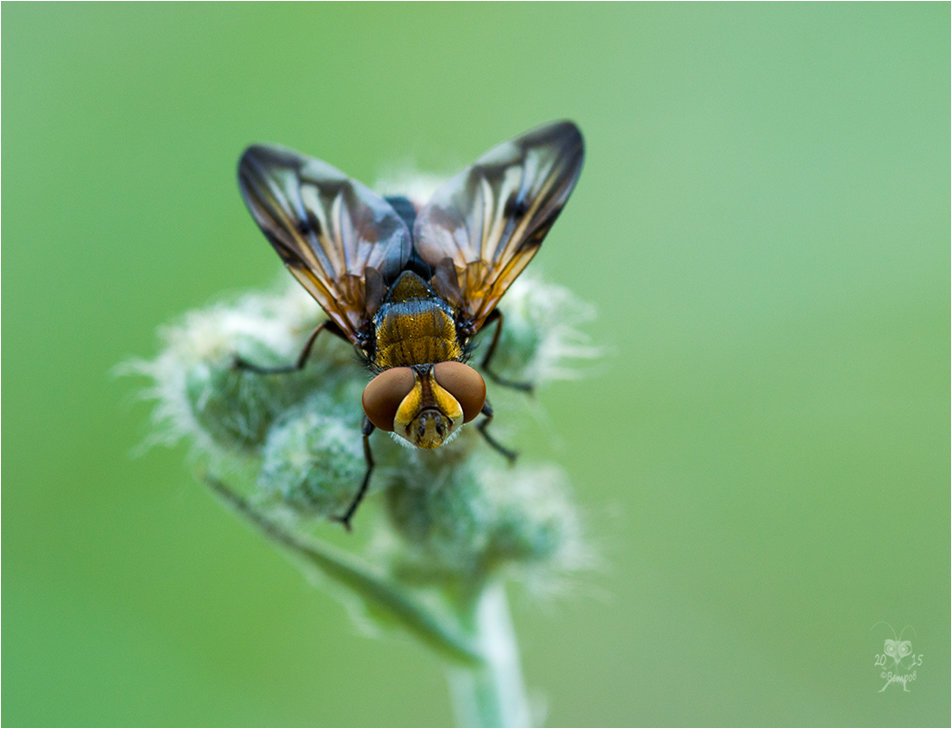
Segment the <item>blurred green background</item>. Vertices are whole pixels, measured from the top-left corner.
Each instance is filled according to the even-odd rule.
[[[600,315],[588,331],[606,353],[583,380],[551,386],[538,397],[546,417],[515,442],[532,459],[557,458],[570,472],[602,563],[567,595],[548,604],[517,589],[512,595],[527,681],[547,707],[549,725],[949,725],[949,473],[950,9],[948,4],[346,5],[316,4],[4,4],[2,8],[3,336],[3,724],[8,725],[440,725],[453,721],[439,661],[406,640],[367,640],[335,600],[310,586],[295,566],[213,501],[191,475],[184,446],[133,455],[150,431],[137,380],[110,375],[118,361],[155,354],[157,326],[226,292],[272,284],[281,267],[238,198],[234,168],[246,143],[272,140],[318,155],[368,183],[398,163],[449,173],[504,139],[551,118],[572,117],[586,133],[588,156],[581,183],[532,268],[596,303]],[[883,620],[925,657],[909,693],[883,685],[873,659],[891,633]]]

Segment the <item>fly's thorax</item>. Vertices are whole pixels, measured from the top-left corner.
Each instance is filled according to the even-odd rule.
[[[486,393],[485,384],[481,376],[469,366],[457,361],[446,361],[437,363],[387,369],[375,377],[365,388],[363,399],[364,410],[373,425],[380,429],[393,432],[419,448],[429,449],[440,447],[463,423],[473,420],[482,410]]]

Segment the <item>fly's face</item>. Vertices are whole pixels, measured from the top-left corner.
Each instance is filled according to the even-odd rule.
[[[431,449],[439,447],[464,423],[470,422],[482,411],[486,396],[485,382],[479,373],[461,362],[447,361],[431,365],[391,368],[379,373],[365,388],[362,399],[364,411],[372,424],[377,428],[395,433],[417,447]]]

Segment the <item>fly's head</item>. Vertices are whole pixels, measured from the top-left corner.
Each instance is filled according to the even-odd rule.
[[[382,371],[365,388],[362,399],[364,411],[373,425],[382,430],[395,433],[417,447],[431,449],[439,447],[464,423],[471,422],[482,410],[486,395],[485,383],[481,375],[468,365],[455,361],[447,361],[434,364],[409,367],[395,367]]]

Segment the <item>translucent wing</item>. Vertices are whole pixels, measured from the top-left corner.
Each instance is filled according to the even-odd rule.
[[[502,296],[535,254],[573,189],[580,173],[584,155],[583,140],[577,127],[572,122],[562,121],[541,127],[494,148],[438,189],[430,202],[419,214],[414,225],[414,245],[418,255],[436,271],[433,281],[434,288],[460,311],[476,331],[494,309]]]
[[[319,303],[328,315],[354,343],[358,344],[358,334],[379,305],[384,294],[384,283],[399,273],[409,258],[411,250],[410,232],[399,216],[385,200],[323,161],[307,157],[282,147],[257,145],[247,148],[239,162],[239,186],[245,202],[259,226],[291,272]]]

